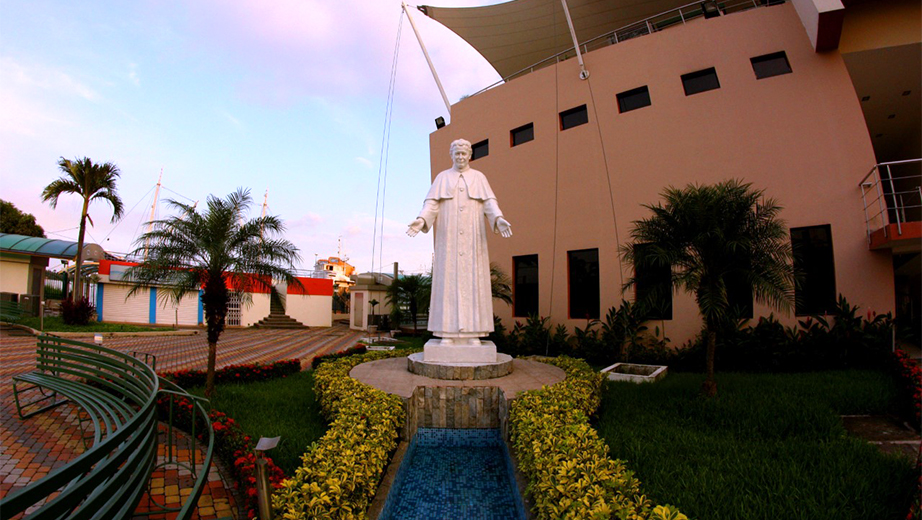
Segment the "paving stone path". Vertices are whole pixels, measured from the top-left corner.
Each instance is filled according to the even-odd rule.
[[[34,370],[36,338],[4,330],[0,332],[0,458],[0,496],[6,496],[12,489],[25,486],[63,465],[83,452],[77,409],[69,405],[63,405],[24,420],[17,416],[12,393],[12,376]],[[313,357],[350,348],[361,338],[361,333],[349,330],[346,325],[335,325],[330,328],[299,330],[281,330],[231,329],[222,333],[218,346],[216,367],[257,362],[263,363],[294,358],[301,359],[302,368],[308,367]],[[207,362],[207,339],[204,332],[193,336],[157,336],[105,338],[103,346],[124,352],[141,352],[155,355],[157,372],[185,369],[204,369]],[[239,518],[232,484],[213,466],[194,518],[204,520],[233,516]],[[152,496],[145,495],[137,511],[147,511],[151,500],[161,504],[175,505],[188,495],[188,478],[182,471],[166,468],[154,472],[151,489]],[[180,451],[185,459],[191,458],[191,451]],[[77,340],[92,342],[92,335]],[[162,515],[153,515],[149,519],[169,518]]]

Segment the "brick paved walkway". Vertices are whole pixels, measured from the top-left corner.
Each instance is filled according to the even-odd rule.
[[[16,413],[12,392],[12,376],[34,370],[36,339],[31,336],[21,336],[3,330],[0,334],[0,465],[0,496],[6,496],[12,489],[24,486],[66,463],[84,451],[76,408],[64,405],[21,421]],[[299,358],[305,368],[314,356],[342,350],[355,344],[361,336],[343,324],[325,329],[293,330],[228,330],[222,334],[218,345],[217,366],[258,362],[264,363],[285,359]],[[155,354],[157,372],[184,369],[204,369],[207,361],[207,340],[204,332],[194,336],[168,336],[105,338],[103,346],[128,353],[134,351]],[[237,514],[231,486],[213,467],[195,518],[206,520]],[[152,482],[153,497],[145,496],[138,510],[144,510],[150,497],[157,502],[175,504],[183,495],[184,476],[181,471],[167,468],[156,473]],[[92,342],[92,335],[77,340]],[[184,457],[190,457],[187,449]]]

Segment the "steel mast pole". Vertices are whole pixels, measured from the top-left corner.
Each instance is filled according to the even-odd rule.
[[[589,78],[589,73],[584,64],[579,45],[566,0],[561,0],[562,5],[569,29],[573,42],[579,65],[581,70],[579,75],[580,79],[585,80]]]
[[[438,88],[449,115],[451,114],[450,104],[435,68],[431,60],[427,50],[421,38],[414,21],[409,11],[405,2],[402,2],[402,10],[406,13],[412,28],[421,48]]]

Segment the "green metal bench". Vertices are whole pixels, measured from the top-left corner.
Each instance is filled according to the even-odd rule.
[[[158,429],[157,398],[165,394],[180,396],[194,403],[195,412],[206,426],[204,437],[207,450],[199,465],[193,458],[191,466],[173,461],[172,457],[165,463],[186,467],[196,478],[191,494],[180,507],[153,510],[150,514],[176,512],[179,519],[190,519],[205,484],[213,456],[214,434],[200,399],[190,395],[177,386],[158,377],[151,366],[132,356],[100,346],[42,335],[38,338],[36,371],[13,377],[14,400],[20,417],[24,419],[70,401],[84,413],[81,422],[86,450],[70,462],[27,486],[10,493],[0,501],[0,520],[6,520],[47,499],[41,506],[29,515],[29,519],[130,519],[148,485],[151,473],[157,465]],[[167,441],[172,446],[172,416]],[[193,430],[192,443],[197,438]]]
[[[13,322],[18,321],[24,313],[22,306],[19,303],[10,301],[0,301],[0,321]]]

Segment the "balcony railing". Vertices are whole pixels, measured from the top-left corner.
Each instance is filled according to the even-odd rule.
[[[918,223],[922,218],[922,167],[922,158],[882,163],[874,166],[859,184],[862,194],[869,245],[873,243],[872,236],[880,233],[885,240],[901,239],[908,223]]]
[[[712,0],[699,0],[647,18],[590,39],[580,44],[581,51],[584,53],[631,39],[661,31],[672,26],[681,25],[697,18],[709,18],[749,10],[755,8],[783,4],[786,0],[730,0],[719,2]],[[554,63],[566,60],[576,55],[574,48],[569,48],[509,75],[473,94],[477,95],[520,76]]]

